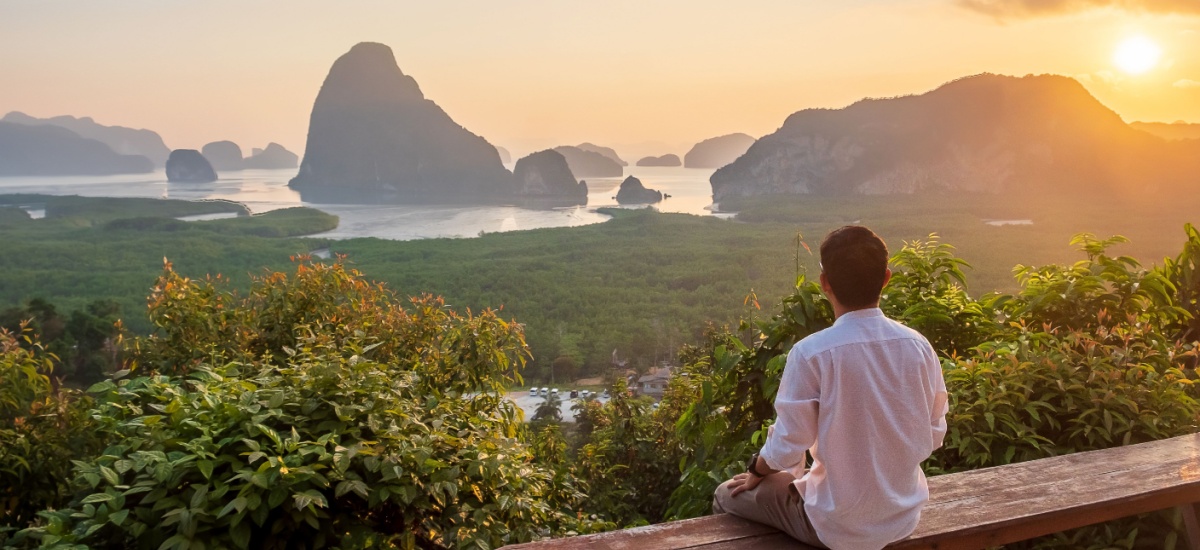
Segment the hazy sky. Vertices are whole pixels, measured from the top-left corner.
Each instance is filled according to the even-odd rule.
[[[614,147],[629,160],[648,154],[683,153],[695,141],[736,131],[758,136],[775,131],[789,113],[808,107],[841,107],[861,98],[921,93],[952,79],[982,72],[1009,74],[1054,73],[1079,77],[1093,94],[1128,120],[1200,122],[1200,0],[760,0],[753,2],[678,0],[584,2],[559,0],[416,2],[397,1],[95,0],[0,0],[0,112],[19,110],[38,117],[60,115],[91,116],[101,123],[154,129],[173,148],[197,148],[210,141],[230,138],[246,151],[274,140],[299,153],[303,150],[311,105],[332,62],[357,42],[376,41],[391,46],[402,69],[460,124],[519,155],[550,146],[588,141]],[[1158,65],[1142,75],[1128,75],[1112,62],[1118,44],[1135,34],[1148,38],[1163,51]]]

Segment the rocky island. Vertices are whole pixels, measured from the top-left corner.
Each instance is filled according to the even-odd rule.
[[[745,153],[756,140],[752,137],[743,133],[736,133],[703,140],[695,145],[684,155],[684,166],[688,168],[720,168],[732,162]]]
[[[603,154],[571,146],[560,146],[553,149],[558,152],[564,157],[574,175],[583,178],[603,178],[607,177],[618,178],[623,175],[623,166]]]
[[[637,161],[636,165],[640,167],[678,167],[682,165],[680,158],[674,154],[666,154],[658,157],[652,156],[645,157]]]
[[[255,149],[253,155],[243,160],[242,166],[246,169],[289,169],[298,167],[299,157],[279,144],[271,142],[262,150]]]
[[[201,153],[209,162],[214,170],[225,171],[241,170],[243,167],[243,152],[237,144],[231,141],[224,140],[206,144],[201,149]]]
[[[587,183],[576,181],[563,155],[553,150],[545,150],[528,155],[518,160],[513,171],[516,185],[515,194],[518,198],[551,200],[568,204],[587,204]]]
[[[575,146],[579,149],[600,154],[612,160],[622,167],[628,166],[628,163],[621,158],[614,149],[590,143],[591,142],[585,142]]]
[[[170,183],[209,183],[217,180],[217,175],[212,165],[199,151],[192,149],[179,149],[171,152],[166,163],[166,175]]]
[[[300,192],[304,201],[317,202],[387,201],[392,202],[482,202],[508,196],[513,188],[513,174],[503,167],[497,148],[457,123],[435,103],[425,97],[414,79],[401,71],[390,48],[378,43],[359,43],[335,61],[318,94],[312,110],[305,153],[297,174],[288,185]]]
[[[616,195],[616,199],[619,204],[650,204],[660,202],[663,198],[662,192],[656,190],[646,188],[639,179],[630,175],[622,182]]]
[[[922,95],[885,99],[866,99],[842,109],[808,109],[790,115],[779,130],[758,140],[735,162],[716,171],[710,179],[714,198],[775,194],[874,194],[936,192],[1007,193],[1061,191],[1146,196],[1161,192],[1194,192],[1200,179],[1200,140],[1167,141],[1126,125],[1120,116],[1097,101],[1075,79],[1052,75],[1017,77],[986,74],[956,80]]]

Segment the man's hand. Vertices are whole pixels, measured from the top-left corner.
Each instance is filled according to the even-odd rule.
[[[747,472],[735,475],[732,479],[730,485],[731,490],[730,497],[736,497],[739,493],[756,488],[764,478]]]

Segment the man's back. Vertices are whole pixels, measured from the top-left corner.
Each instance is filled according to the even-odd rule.
[[[945,432],[946,393],[939,362],[934,351],[919,333],[885,317],[878,308],[847,312],[830,328],[812,335],[797,344],[789,355],[776,402],[778,418],[762,454],[771,466],[791,470],[815,531],[827,545],[836,548],[876,548],[911,533],[918,520],[920,506],[928,499],[928,491],[919,465],[941,442]],[[814,460],[812,469],[805,475],[802,463],[786,464],[811,445]]]

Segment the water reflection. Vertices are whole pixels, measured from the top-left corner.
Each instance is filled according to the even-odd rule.
[[[320,236],[334,238],[373,237],[402,240],[444,237],[475,237],[488,233],[556,227],[573,227],[603,222],[609,217],[595,211],[600,207],[621,207],[614,198],[622,177],[588,180],[589,193],[587,206],[564,206],[560,204],[528,202],[498,205],[378,204],[365,199],[360,204],[333,204],[303,201],[299,193],[286,186],[296,170],[245,170],[219,173],[218,181],[205,184],[167,183],[164,173],[109,176],[35,177],[0,177],[0,194],[25,193],[114,197],[166,198],[183,200],[222,199],[244,203],[253,214],[297,206],[308,206],[340,216],[339,228]],[[671,167],[632,167],[625,168],[625,175],[637,176],[646,187],[659,190],[670,197],[651,207],[659,211],[713,216],[709,178],[714,170]]]

